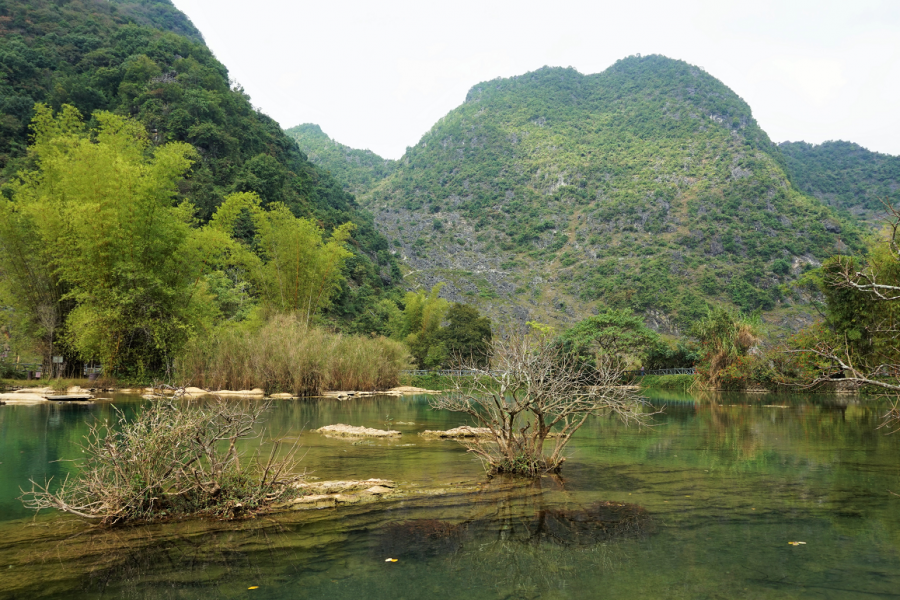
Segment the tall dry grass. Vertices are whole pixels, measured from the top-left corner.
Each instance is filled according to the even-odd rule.
[[[209,389],[248,389],[259,387],[268,393],[287,392],[297,395],[316,395],[329,390],[373,390],[390,388],[399,384],[399,371],[408,368],[409,356],[405,346],[398,342],[384,338],[343,335],[307,325],[288,315],[281,315],[273,318],[257,331],[232,330],[219,332],[208,338],[196,340],[190,344],[177,366],[179,377],[184,383]]]

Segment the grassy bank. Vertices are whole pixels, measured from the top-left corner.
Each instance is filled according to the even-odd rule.
[[[176,368],[183,384],[215,390],[261,388],[268,393],[287,392],[297,395],[316,395],[329,390],[359,390],[364,391],[390,388],[400,383],[399,371],[408,368],[408,352],[401,343],[381,337],[352,336],[329,332],[323,329],[306,325],[291,317],[279,315],[257,331],[225,330],[190,344]]]
[[[643,388],[666,389],[686,391],[695,382],[695,375],[646,375],[642,377],[639,376],[635,378],[635,383]]]

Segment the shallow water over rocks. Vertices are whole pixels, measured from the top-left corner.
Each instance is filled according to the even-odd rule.
[[[431,411],[424,397],[278,401],[265,424],[272,435],[300,436],[307,452],[304,463],[323,479],[389,479],[409,488],[437,488],[441,495],[415,495],[370,504],[286,513],[234,523],[195,521],[101,531],[89,531],[76,521],[47,514],[33,521],[15,499],[30,477],[62,476],[71,469],[87,419],[110,416],[111,406],[0,406],[0,598],[246,598],[539,598],[847,598],[896,597],[900,582],[900,499],[889,491],[900,492],[900,438],[876,430],[880,409],[852,399],[823,396],[716,395],[697,404],[688,396],[662,393],[653,400],[668,406],[653,428],[637,430],[603,418],[590,421],[573,442],[561,477],[546,477],[534,482],[484,478],[480,464],[454,440],[425,440],[418,432],[467,425],[458,415]],[[398,439],[330,439],[310,431],[334,422],[402,432]],[[133,411],[144,401],[117,397],[117,405]]]

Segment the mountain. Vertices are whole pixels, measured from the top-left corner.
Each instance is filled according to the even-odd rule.
[[[330,172],[343,186],[349,192],[357,195],[368,191],[377,183],[391,174],[397,165],[396,161],[382,158],[369,150],[360,150],[338,143],[325,134],[319,126],[314,124],[303,124],[286,130],[287,134],[296,141],[311,162]]]
[[[429,286],[445,280],[444,297],[476,303],[491,315],[552,322],[568,322],[594,312],[598,306],[629,307],[646,315],[649,324],[671,331],[686,326],[706,311],[706,301],[733,303],[745,309],[776,310],[790,316],[794,302],[786,285],[803,269],[838,251],[861,249],[859,230],[818,200],[800,192],[785,175],[783,155],[756,123],[748,105],[725,85],[696,66],[657,55],[622,59],[602,73],[584,76],[573,69],[547,67],[520,76],[481,83],[471,88],[463,104],[438,121],[398,162],[393,172],[360,196],[405,266],[407,286]]]
[[[75,106],[86,116],[100,109],[132,116],[144,124],[154,144],[180,140],[194,145],[201,157],[182,187],[182,195],[195,203],[200,221],[207,220],[226,195],[236,191],[256,191],[265,203],[284,202],[297,215],[316,219],[328,229],[350,220],[357,225],[353,244],[354,256],[347,264],[348,281],[330,316],[347,324],[375,297],[395,289],[400,274],[383,236],[376,232],[372,219],[327,171],[313,165],[273,119],[254,109],[245,90],[231,84],[226,67],[217,61],[190,20],[166,0],[0,0],[0,185],[29,163],[25,150],[34,102],[44,102],[57,110],[64,102]]]
[[[900,199],[900,157],[870,151],[852,142],[840,141],[830,141],[817,145],[801,142],[785,142],[778,145],[785,158],[785,164],[792,181],[797,188],[833,206],[846,209],[856,214],[866,216],[884,212],[883,200],[896,204]]]

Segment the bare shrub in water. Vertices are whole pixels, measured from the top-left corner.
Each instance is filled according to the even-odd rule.
[[[159,399],[130,422],[120,410],[115,423],[108,421],[91,425],[82,447],[85,454],[78,476],[69,477],[54,491],[51,480],[41,484],[32,481],[32,490],[23,493],[22,500],[26,507],[37,510],[52,508],[107,525],[193,515],[211,515],[228,518],[261,511],[297,493],[292,484],[304,477],[297,470],[297,444],[281,455],[281,443],[274,442],[266,459],[258,454],[248,458],[236,447],[240,440],[254,437],[254,426],[268,407],[267,403],[214,400],[200,403],[174,399]]]
[[[503,339],[495,339],[491,345],[490,369],[469,364],[462,367],[477,373],[476,377],[454,377],[453,391],[431,402],[434,408],[466,413],[481,426],[491,430],[486,438],[465,439],[460,442],[484,461],[490,475],[508,473],[533,476],[548,472],[558,472],[566,459],[563,450],[571,438],[590,416],[615,414],[626,423],[643,424],[651,417],[637,390],[619,385],[623,375],[620,361],[600,357],[597,368],[588,365],[573,354],[566,353],[546,335],[514,334]]]
[[[220,332],[207,339],[198,340],[189,347],[178,364],[178,371],[183,380],[207,389],[248,389],[258,387],[268,392],[288,392],[298,395],[315,395],[327,390],[367,390],[384,389],[399,385],[399,371],[408,368],[409,356],[404,346],[398,342],[381,337],[350,336],[326,331],[306,324],[289,315],[281,315],[273,318],[257,331],[233,330]]]

